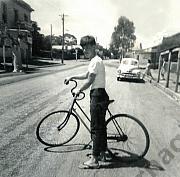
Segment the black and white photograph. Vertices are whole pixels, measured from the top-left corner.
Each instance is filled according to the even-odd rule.
[[[133,177],[180,177],[179,169],[180,165],[180,22],[180,15],[179,11],[180,1],[174,0],[93,0],[0,0],[0,177]]]

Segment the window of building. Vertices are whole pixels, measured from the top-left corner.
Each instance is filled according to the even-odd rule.
[[[2,19],[3,23],[7,23],[7,3],[6,5],[3,1],[2,4]]]
[[[28,22],[28,17],[25,13],[24,16],[24,21]]]
[[[18,22],[19,18],[19,14],[17,9],[14,9],[14,17],[15,23]]]

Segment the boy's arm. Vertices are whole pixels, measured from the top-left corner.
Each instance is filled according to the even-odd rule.
[[[93,82],[96,76],[96,75],[92,73],[88,73],[88,77],[84,84],[79,88],[81,89],[76,89],[73,91],[75,95],[79,95],[80,92],[85,90],[90,87],[90,86]]]
[[[94,82],[96,75],[97,74],[92,73],[88,73],[88,77],[85,83],[83,84],[79,90],[80,91],[78,92],[83,91],[90,87],[90,85]]]
[[[88,77],[88,72],[84,73],[78,75],[72,76],[66,79],[66,80],[70,81],[68,80],[74,79],[81,80],[89,78]]]
[[[80,92],[85,90],[90,87],[90,86],[93,82],[95,80],[96,74],[87,72],[87,73],[82,74],[70,77],[65,79],[65,83],[67,83],[70,81],[68,80],[75,79],[81,80],[83,79],[87,79],[84,84],[79,88],[81,89],[76,89],[75,88],[74,93],[78,95]]]

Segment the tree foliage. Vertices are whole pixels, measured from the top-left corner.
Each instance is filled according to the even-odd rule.
[[[43,50],[51,50],[51,35],[46,35],[48,36],[43,36],[43,39],[42,42],[43,40],[41,48]]]
[[[64,45],[75,45],[77,44],[77,40],[75,36],[71,34],[66,33],[65,35],[64,33]],[[51,48],[51,35],[46,35],[48,36],[43,36],[42,43],[42,50],[50,50]],[[59,36],[52,35],[52,45],[62,45],[62,37],[61,35]]]
[[[60,35],[58,36],[52,35],[52,45],[62,45],[62,36]]]
[[[77,44],[77,40],[75,36],[71,34],[67,33],[65,34],[64,35],[64,41],[66,45],[76,45]]]
[[[39,28],[37,22],[34,21],[32,24],[32,29],[33,27],[32,34],[32,55],[34,56],[38,56],[40,53],[41,47],[43,43],[43,36],[44,35],[40,34],[39,30],[40,32],[40,26]]]
[[[117,55],[121,52],[123,52],[125,53],[134,47],[134,43],[136,39],[135,32],[135,30],[134,23],[125,17],[123,16],[121,16],[118,20],[118,25],[114,27],[114,32],[112,33],[111,40],[110,48],[111,52],[115,55]]]

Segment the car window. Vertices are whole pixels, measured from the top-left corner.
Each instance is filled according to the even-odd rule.
[[[136,65],[134,66],[138,65],[138,62],[133,60],[131,61],[131,65]]]
[[[123,60],[122,63],[124,65],[128,65],[128,60]]]

